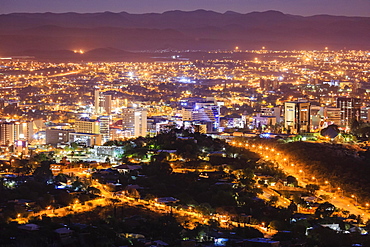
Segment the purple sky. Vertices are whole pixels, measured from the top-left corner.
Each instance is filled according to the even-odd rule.
[[[83,13],[90,12],[100,12],[107,11],[118,12],[125,11],[131,13],[144,13],[153,12],[160,13],[169,10],[184,10],[186,11],[200,9],[213,10],[219,12],[223,12],[230,10],[242,13],[248,13],[254,11],[277,10],[286,13],[306,16],[318,14],[324,14],[354,16],[370,16],[370,0],[0,0],[0,14],[18,12],[79,12]]]

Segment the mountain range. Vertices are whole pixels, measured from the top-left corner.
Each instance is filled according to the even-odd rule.
[[[326,47],[333,49],[361,49],[365,50],[370,48],[370,17],[354,17],[319,15],[306,17],[286,14],[277,11],[255,12],[244,14],[229,11],[224,13],[203,10],[189,11],[181,11],[175,10],[162,13],[130,14],[126,12],[114,13],[110,12],[92,13],[18,13],[0,15],[0,56],[9,55],[36,55],[51,53],[68,56],[74,54],[70,51],[82,49],[86,51],[93,50],[94,56],[129,56],[134,52],[165,50],[231,50],[237,46],[242,50],[260,49],[263,45],[268,49],[276,50],[311,49],[322,49]]]

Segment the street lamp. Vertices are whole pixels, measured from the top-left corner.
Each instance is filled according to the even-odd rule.
[[[355,205],[356,207],[358,203],[357,198],[356,196],[352,194],[351,197],[354,198],[356,203]]]
[[[325,181],[325,184],[329,186],[329,191],[331,194],[331,185],[329,181]]]
[[[344,195],[344,191],[340,189],[342,188],[338,187],[337,189],[340,196],[340,192],[342,192],[342,198]]]

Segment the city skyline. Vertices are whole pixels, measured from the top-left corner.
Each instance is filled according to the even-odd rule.
[[[190,11],[200,9],[209,10],[219,12],[234,11],[240,13],[247,13],[255,11],[259,11],[276,10],[288,14],[308,16],[325,14],[332,15],[357,16],[370,16],[368,9],[370,9],[370,1],[361,0],[357,0],[349,2],[344,0],[335,1],[333,0],[315,1],[303,0],[299,1],[285,0],[266,0],[262,1],[250,0],[246,1],[240,0],[205,0],[197,1],[193,0],[177,2],[179,1],[161,0],[121,1],[113,0],[103,1],[99,0],[85,1],[73,1],[69,0],[61,2],[57,1],[52,2],[44,0],[29,1],[23,0],[3,0],[0,14],[16,13],[23,12],[27,13],[46,12],[53,12],[57,13],[70,12],[86,13],[93,12],[103,12],[107,11],[116,12],[143,13],[160,13],[172,10],[177,10]]]

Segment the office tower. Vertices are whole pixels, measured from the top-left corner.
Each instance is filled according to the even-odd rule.
[[[74,132],[74,130],[68,129],[63,129],[51,128],[46,130],[46,144],[49,144],[55,146],[58,144],[64,143],[68,143],[70,140],[69,134]]]
[[[123,118],[122,119],[122,126],[123,130],[127,130],[131,132],[132,137],[145,136],[146,136],[147,132],[147,110],[143,108],[123,108],[122,113]]]
[[[93,119],[83,118],[75,122],[75,129],[77,133],[78,133],[98,134],[102,135],[102,141],[105,142],[110,140],[110,128],[109,124],[110,122],[109,117],[105,116],[102,116],[97,119]]]
[[[112,111],[112,96],[110,95],[104,95],[104,110],[107,115],[110,115]]]
[[[99,133],[100,135],[101,133],[103,142],[106,142],[110,140],[110,121],[109,117],[105,116],[102,116],[98,118],[99,126]]]
[[[100,132],[100,125],[98,120],[97,119],[93,119],[83,118],[75,122],[75,128],[76,132],[83,133],[88,133],[99,134]]]
[[[112,96],[110,95],[104,95],[102,91],[99,90],[95,90],[94,95],[94,100],[95,114],[99,115],[104,114],[110,115],[112,110]]]
[[[344,127],[349,127],[354,119],[359,120],[360,118],[361,112],[360,114],[361,107],[361,103],[360,99],[356,98],[352,98],[340,97],[338,98],[337,99],[337,107],[340,108],[341,112],[341,118],[340,125]]]
[[[198,102],[200,103],[196,103],[193,112],[192,117],[194,121],[212,122],[214,130],[216,130],[219,128],[220,118],[220,107],[214,103],[212,102]]]
[[[361,120],[365,122],[369,122],[370,120],[370,107],[368,106],[362,106],[361,109]]]
[[[14,123],[4,122],[5,123],[0,123],[0,145],[13,145],[16,139],[15,136],[15,125]]]
[[[34,125],[32,121],[28,121],[30,122],[4,122],[0,123],[0,145],[13,145],[16,141],[23,140],[29,142],[33,140],[34,129]]]
[[[266,91],[273,91],[279,88],[279,81],[277,80],[261,79],[260,80],[260,88]]]
[[[332,107],[324,107],[324,113],[325,121],[328,122],[329,125],[334,124],[339,126],[341,122],[341,110],[340,108]]]
[[[284,105],[284,127],[287,129],[288,133],[298,133],[309,132],[310,130],[310,103],[308,102],[301,102],[297,101],[299,102],[285,102]]]
[[[276,118],[276,122],[279,123],[280,123],[281,119],[281,107],[279,106],[273,106],[269,105],[271,106],[262,106],[261,109],[261,116],[274,116]]]

